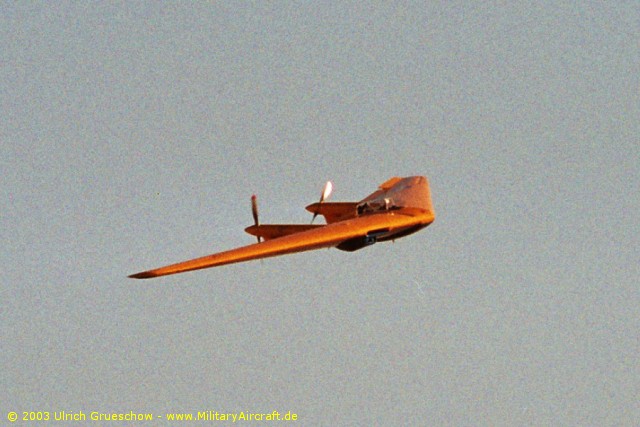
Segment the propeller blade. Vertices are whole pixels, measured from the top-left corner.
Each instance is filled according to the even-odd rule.
[[[331,181],[327,181],[323,189],[319,202],[318,207],[312,218],[311,223],[313,223],[313,222],[319,213],[320,206],[324,201],[324,200],[328,198],[332,192],[333,188]]]
[[[327,181],[324,187],[320,201],[321,204],[325,199],[326,199],[329,197],[332,192],[333,188],[331,181]]]
[[[255,194],[251,196],[252,214],[254,221],[254,225],[257,226],[259,225],[258,207],[257,204],[257,197]],[[257,240],[259,244],[261,241],[261,237],[257,235]]]

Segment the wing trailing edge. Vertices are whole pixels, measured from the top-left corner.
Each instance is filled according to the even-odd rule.
[[[260,225],[254,225],[246,228],[245,231],[249,234],[262,238],[266,241],[269,240],[317,228],[323,227],[326,225],[298,224],[264,224]]]

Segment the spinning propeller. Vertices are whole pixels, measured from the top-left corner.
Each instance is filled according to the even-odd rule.
[[[312,224],[316,217],[319,213],[321,204],[329,197],[332,191],[333,187],[331,181],[327,181],[323,189],[317,208],[315,212],[311,221]]]
[[[255,194],[251,196],[252,213],[254,221],[254,224],[256,227],[259,226],[258,206],[257,205],[257,197]],[[259,244],[261,241],[261,237],[257,235],[257,240]]]

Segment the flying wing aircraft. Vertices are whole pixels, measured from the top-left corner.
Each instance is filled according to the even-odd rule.
[[[427,178],[420,176],[402,178],[394,177],[381,184],[377,190],[359,202],[325,202],[332,188],[331,182],[326,183],[319,202],[310,205],[305,208],[314,214],[313,219],[318,215],[324,216],[327,225],[309,224],[259,224],[256,197],[252,195],[252,208],[254,225],[246,228],[246,232],[257,237],[257,243],[131,275],[131,278],[144,279],[252,260],[328,247],[334,247],[346,251],[354,251],[378,242],[393,240],[413,233],[431,224],[435,218]]]

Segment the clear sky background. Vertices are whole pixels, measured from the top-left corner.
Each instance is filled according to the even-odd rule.
[[[638,228],[640,173],[640,10],[637,2],[542,2],[370,3],[366,2],[72,3],[3,2],[0,8],[0,125],[1,213],[0,415],[4,421],[8,411],[194,412],[203,410],[297,413],[302,425],[636,425],[640,416],[640,256]],[[358,201],[391,176],[426,175],[430,181],[437,219],[428,229],[393,243],[381,243],[354,253],[321,250],[144,281],[128,279],[128,274],[254,242],[242,229],[251,224],[250,195],[258,193],[262,222],[309,222],[304,206],[317,200],[325,180],[334,181],[334,201]]]

